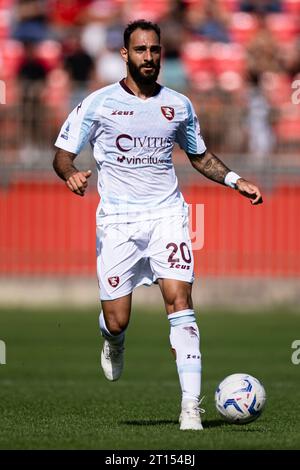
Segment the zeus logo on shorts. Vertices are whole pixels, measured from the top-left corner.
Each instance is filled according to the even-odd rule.
[[[118,286],[120,280],[118,276],[112,276],[114,277],[109,277],[108,280],[109,284],[114,288]]]

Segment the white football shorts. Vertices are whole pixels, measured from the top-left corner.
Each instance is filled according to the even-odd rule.
[[[134,288],[140,285],[150,285],[158,279],[163,278],[180,280],[192,283],[194,279],[194,261],[189,233],[188,216],[184,215],[175,215],[169,217],[139,222],[102,224],[97,226],[97,271],[101,300],[111,300],[119,298],[132,292]]]

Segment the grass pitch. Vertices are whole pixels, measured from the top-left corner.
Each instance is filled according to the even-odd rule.
[[[206,409],[203,421],[204,432],[179,431],[180,392],[175,364],[169,349],[169,325],[163,312],[149,312],[138,309],[133,310],[130,328],[127,333],[125,372],[118,382],[108,383],[99,368],[99,357],[101,340],[98,330],[98,313],[96,309],[88,311],[27,311],[2,310],[0,321],[0,339],[5,341],[7,349],[7,365],[0,365],[0,449],[180,449],[300,449],[300,365],[292,365],[292,341],[300,338],[300,315],[282,311],[264,313],[236,314],[225,312],[207,312],[198,316],[203,364],[203,405]],[[255,422],[245,425],[228,425],[219,418],[214,405],[214,392],[219,382],[226,376],[236,372],[247,372],[261,380],[267,392],[267,405],[261,417]]]

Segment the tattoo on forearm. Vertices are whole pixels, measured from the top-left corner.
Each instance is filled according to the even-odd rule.
[[[207,161],[204,167],[203,174],[209,178],[215,181],[222,182],[224,182],[224,179],[229,170],[219,158],[213,154],[211,154],[211,158]]]
[[[213,163],[213,159],[211,159],[207,161],[204,167],[204,171],[206,172],[210,171],[213,166],[214,162]]]
[[[230,171],[228,167],[215,155],[207,152],[203,157],[196,156],[190,159],[194,167],[205,176],[210,179],[217,182],[223,184],[226,174]]]

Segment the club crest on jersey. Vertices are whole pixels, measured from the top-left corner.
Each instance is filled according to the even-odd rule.
[[[161,109],[162,113],[166,119],[170,121],[173,120],[173,119],[175,115],[175,111],[173,107],[165,106],[161,106]]]
[[[120,281],[119,276],[112,276],[114,277],[109,277],[108,280],[109,284],[114,288],[118,286],[119,282]]]

